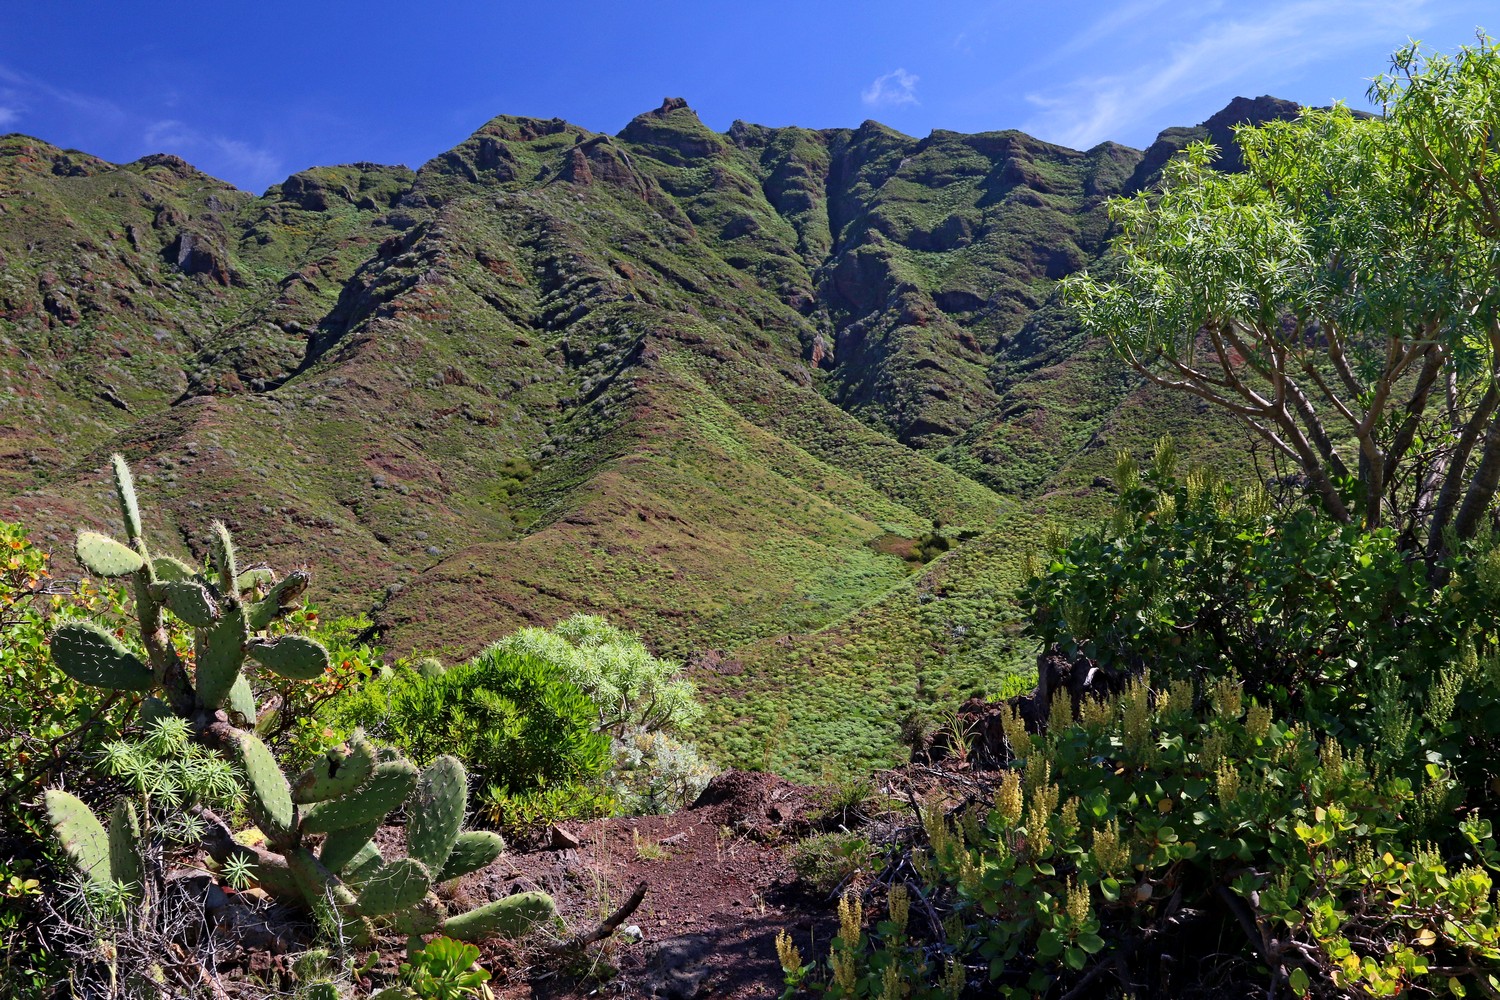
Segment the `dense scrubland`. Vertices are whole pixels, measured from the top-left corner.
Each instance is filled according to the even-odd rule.
[[[0,527],[1,988],[13,996],[424,997],[714,993],[714,974],[631,979],[632,955],[674,953],[631,922],[645,897],[694,885],[592,886],[592,910],[521,879],[508,857],[589,852],[576,831],[671,814],[717,817],[723,844],[787,858],[770,996],[896,997],[1500,996],[1494,817],[1500,732],[1500,280],[1500,49],[1484,38],[1451,57],[1403,49],[1373,88],[1381,115],[1241,101],[1196,130],[1168,130],[1151,150],[1060,150],[1015,133],[909,139],[886,130],[707,129],[677,100],[609,138],[556,122],[501,118],[418,172],[364,165],[307,171],[255,199],[160,156],[120,168],[15,135],[0,139],[0,239],[6,512]],[[756,824],[730,825],[731,767],[775,771],[804,783],[763,796]],[[636,863],[672,850],[630,827]]]

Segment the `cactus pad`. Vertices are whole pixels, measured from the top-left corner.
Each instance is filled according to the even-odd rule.
[[[267,567],[257,567],[240,573],[236,580],[235,586],[236,592],[241,593],[259,587],[269,587],[276,581],[273,571]]]
[[[111,462],[115,489],[127,535],[132,542],[143,539],[143,529],[132,474],[123,456],[117,453],[111,456]]]
[[[210,627],[218,620],[220,613],[219,606],[207,588],[192,580],[170,580],[151,585],[150,592],[152,598],[164,604],[174,615],[187,624],[196,627]]]
[[[231,716],[231,721],[244,728],[253,727],[257,720],[257,705],[247,677],[238,673],[228,695],[228,711]]]
[[[230,596],[234,596],[233,589],[238,578],[237,557],[231,536],[226,526],[222,522],[214,521],[210,529],[210,559],[217,575],[220,590]]]
[[[72,861],[96,884],[107,885],[111,882],[110,841],[105,829],[91,810],[82,800],[64,791],[53,789],[44,792],[44,804],[48,822]]]
[[[446,672],[446,667],[437,657],[427,657],[417,661],[416,668],[421,676],[429,678],[440,676]]]
[[[299,885],[284,860],[271,855],[262,855],[252,861],[250,876],[253,881],[271,895],[283,898],[297,898],[300,894]]]
[[[329,666],[329,655],[325,647],[313,639],[298,635],[286,635],[272,642],[256,642],[249,645],[248,652],[256,660],[282,676],[294,679],[307,680],[319,677]]]
[[[112,635],[92,622],[75,621],[66,623],[55,631],[50,641],[50,651],[55,662],[69,677],[86,684],[118,690],[143,691],[150,689],[153,683],[152,671]]]
[[[144,727],[166,718],[175,718],[173,711],[165,702],[158,698],[151,696],[144,699],[139,709],[138,720],[139,724]]]
[[[196,688],[199,699],[209,709],[218,709],[224,705],[243,664],[248,631],[243,608],[236,602],[226,605],[218,622],[210,628],[199,630],[197,637],[197,665]]]
[[[416,782],[418,770],[409,761],[400,759],[377,763],[369,780],[355,791],[346,796],[308,806],[303,813],[302,830],[307,833],[326,833],[334,830],[363,825],[373,820],[378,820],[400,806],[407,798]]]
[[[352,792],[368,779],[373,770],[376,752],[358,728],[350,739],[351,749],[347,752],[331,751],[301,774],[293,784],[293,801],[303,804],[328,800]]]
[[[392,918],[393,928],[399,933],[410,935],[421,935],[437,932],[447,915],[446,906],[433,894],[429,892],[424,898],[414,905],[398,912]]]
[[[173,556],[158,556],[151,559],[151,565],[155,578],[160,581],[191,581],[196,574],[196,570],[185,562]]]
[[[351,925],[344,915],[355,908],[356,898],[350,889],[331,876],[306,848],[296,847],[286,854],[288,869],[295,880],[300,894],[324,930],[340,933],[360,933],[360,927]]]
[[[442,933],[456,939],[471,942],[478,942],[495,935],[513,938],[524,936],[538,925],[556,917],[556,907],[551,897],[543,893],[525,892],[503,898],[464,913],[448,917],[443,923]]]
[[[366,841],[340,873],[346,882],[358,886],[384,867],[384,860],[373,841]]]
[[[364,852],[367,844],[373,849],[372,838],[379,827],[381,821],[377,819],[361,826],[337,830],[328,834],[319,851],[319,861],[333,873],[339,874]]]
[[[237,732],[240,762],[249,786],[248,808],[259,827],[272,839],[288,837],[293,831],[295,822],[295,811],[285,777],[270,750],[259,739],[247,732]]]
[[[137,896],[141,895],[143,884],[141,846],[142,841],[140,828],[135,808],[129,800],[123,798],[118,800],[112,812],[107,834],[108,840],[110,876],[113,881],[128,885],[133,885]]]
[[[402,858],[389,863],[369,877],[361,888],[358,898],[358,913],[367,916],[379,916],[394,913],[419,903],[427,894],[431,885],[431,878],[427,868],[414,858]]]
[[[268,627],[285,609],[294,606],[308,585],[311,576],[304,570],[297,570],[289,574],[278,583],[260,600],[250,605],[248,611],[251,630],[257,631]]]
[[[76,541],[75,550],[80,562],[94,575],[104,577],[118,577],[127,575],[140,569],[146,562],[138,552],[124,544],[97,532],[85,530],[79,532]]]
[[[408,812],[407,839],[409,854],[435,872],[441,869],[454,845],[461,828],[467,801],[467,774],[461,762],[453,756],[441,755],[421,773]]]
[[[434,879],[438,883],[454,879],[486,867],[504,852],[505,842],[500,835],[491,831],[469,831],[459,834],[445,862]]]

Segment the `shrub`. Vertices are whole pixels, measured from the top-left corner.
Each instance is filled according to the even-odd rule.
[[[124,692],[101,693],[76,682],[55,665],[48,650],[48,635],[60,621],[74,619],[90,619],[120,637],[127,636],[123,587],[100,587],[88,578],[71,582],[54,580],[50,571],[50,554],[32,544],[21,525],[0,521],[0,783],[0,833],[13,851],[22,843],[45,839],[45,829],[21,803],[28,797],[22,790],[63,779],[87,780],[88,765],[108,741],[116,738],[132,718],[140,697]]]
[[[866,839],[843,831],[834,831],[815,835],[799,841],[789,849],[788,859],[797,876],[819,895],[828,896],[836,893],[847,884],[872,873],[878,852]]]
[[[380,650],[363,641],[372,624],[364,615],[342,616],[325,621],[316,605],[309,601],[287,613],[275,626],[275,631],[305,634],[328,648],[329,668],[317,678],[307,681],[290,681],[268,670],[257,672],[254,685],[262,703],[274,704],[273,714],[259,725],[268,744],[280,752],[288,767],[304,766],[348,737],[351,730],[337,727],[338,702],[353,695],[362,682],[380,675]]]
[[[616,811],[617,800],[608,790],[595,784],[571,783],[545,786],[515,793],[505,786],[489,786],[480,796],[479,812],[489,823],[502,830],[513,840],[543,842],[547,832],[538,828],[573,819],[590,819],[611,814]]]
[[[429,676],[409,669],[370,683],[337,705],[338,719],[345,724],[364,723],[422,764],[445,752],[465,761],[478,788],[502,788],[508,795],[518,795],[540,789],[592,781],[609,765],[609,737],[593,730],[597,714],[594,704],[553,665],[536,657],[493,646],[470,661]]]
[[[694,801],[716,772],[693,745],[677,737],[702,716],[694,684],[681,675],[680,665],[654,657],[639,638],[609,624],[602,617],[578,614],[549,629],[525,628],[494,644],[489,651],[505,651],[537,657],[549,663],[591,698],[597,710],[596,729],[611,736],[611,767],[605,781],[623,814],[668,813]]]
[[[951,824],[939,809],[923,810],[926,843],[911,859],[937,920],[909,927],[905,908],[892,899],[889,918],[867,931],[858,915],[848,920],[832,947],[824,989],[829,997],[890,995],[888,981],[907,984],[914,999],[956,995],[954,962],[990,996],[1056,995],[1092,982],[1106,993],[1114,971],[1138,984],[1187,912],[1241,982],[1259,978],[1323,996],[1380,996],[1445,987],[1473,988],[1500,970],[1500,926],[1491,874],[1500,864],[1488,821],[1471,816],[1428,844],[1420,817],[1430,818],[1455,788],[1450,776],[1433,766],[1420,786],[1374,764],[1364,751],[1275,716],[1230,679],[1213,684],[1199,708],[1185,681],[1157,691],[1138,679],[1117,702],[1087,702],[1078,722],[1030,736],[1014,710],[1007,727],[1020,758],[1000,774],[991,800],[972,801]]]
[[[19,995],[42,995],[44,983],[66,971],[66,958],[44,945],[41,924],[43,898],[39,885],[54,883],[59,854],[37,812],[27,806],[38,786],[63,781],[83,792],[100,780],[90,769],[107,743],[119,737],[134,716],[139,697],[119,692],[105,693],[81,685],[59,670],[48,653],[48,635],[62,619],[89,619],[119,635],[125,634],[125,600],[123,588],[98,586],[93,580],[63,581],[52,577],[50,554],[32,543],[22,525],[0,521],[0,858],[6,859],[0,866],[0,983],[12,985]]]
[[[651,731],[680,731],[692,725],[702,715],[693,683],[680,675],[680,665],[654,657],[639,638],[612,625],[600,616],[577,614],[549,629],[524,628],[496,643],[491,648],[527,654],[553,664],[596,703],[599,729],[621,737],[630,726]]]
[[[1107,524],[1056,545],[1019,596],[1030,617],[1028,632],[1043,644],[1131,671],[1148,668],[1159,681],[1188,680],[1198,687],[1235,672],[1255,696],[1285,714],[1374,749],[1385,761],[1424,765],[1428,760],[1459,764],[1467,787],[1482,790],[1490,777],[1500,721],[1500,636],[1494,611],[1500,596],[1500,550],[1488,533],[1457,546],[1430,583],[1428,565],[1402,549],[1398,532],[1339,523],[1307,506],[1278,511],[1261,488],[1237,492],[1206,469],[1177,476],[1171,442],[1164,439],[1144,473],[1123,454],[1116,474],[1120,493],[1115,515]]]
[[[618,799],[618,810],[625,815],[669,813],[696,800],[718,771],[701,756],[693,744],[684,742],[667,733],[655,732],[639,727],[631,727],[612,742],[611,765],[607,780],[609,786]]]

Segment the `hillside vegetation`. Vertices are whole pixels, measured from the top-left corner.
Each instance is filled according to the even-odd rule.
[[[67,562],[67,540],[80,525],[118,529],[105,484],[105,456],[121,450],[158,503],[181,555],[198,557],[209,519],[219,516],[253,545],[247,557],[279,566],[306,559],[333,611],[371,611],[388,648],[463,657],[513,629],[591,611],[643,634],[656,652],[701,663],[720,755],[804,773],[810,760],[890,761],[896,729],[878,699],[917,709],[972,687],[994,688],[1029,659],[1015,641],[1009,599],[1025,537],[1098,508],[1113,445],[1144,449],[1165,429],[1202,458],[1243,451],[1243,433],[1143,387],[1052,300],[1055,281],[1099,257],[1108,226],[1103,200],[1144,186],[1185,137],[1296,111],[1273,99],[1237,102],[1197,130],[1172,129],[1145,154],[1110,143],[1079,153],[1009,132],[909,138],[877,124],[823,131],[738,125],[718,135],[675,98],[609,137],[556,121],[499,117],[419,170],[363,164],[307,170],[253,197],[164,154],[119,166],[17,134],[0,139],[0,392],[0,513],[27,524]]]

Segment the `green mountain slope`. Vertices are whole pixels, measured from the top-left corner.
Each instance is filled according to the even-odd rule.
[[[1115,446],[1142,448],[1166,428],[1204,458],[1243,451],[1244,441],[1219,419],[1145,389],[1072,327],[1049,293],[1056,278],[1099,259],[1107,234],[1104,198],[1146,184],[1164,148],[1067,150],[1012,132],[908,138],[872,122],[853,130],[706,128],[683,102],[670,100],[611,137],[555,121],[500,117],[417,171],[363,164],[306,171],[254,198],[162,155],[119,166],[18,135],[0,140],[0,517],[20,518],[64,551],[77,527],[113,521],[102,472],[109,451],[125,451],[179,551],[191,556],[211,518],[225,519],[257,558],[276,564],[313,554],[317,594],[336,609],[373,610],[387,645],[461,657],[515,627],[589,609],[644,633],[660,652],[690,659],[712,701],[713,743],[724,758],[805,773],[833,762],[889,760],[901,713],[943,704],[970,687],[995,687],[1025,663],[1009,601],[1022,555],[1042,525],[1097,510]],[[1288,107],[1261,99],[1245,115],[1285,114]]]

